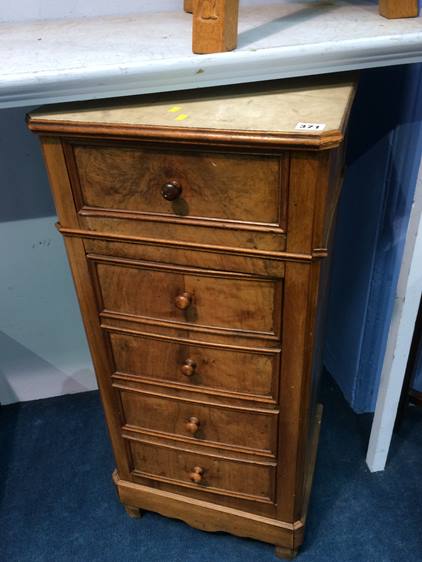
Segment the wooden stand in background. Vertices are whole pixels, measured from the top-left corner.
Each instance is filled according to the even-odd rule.
[[[224,52],[235,49],[237,45],[237,37],[239,0],[184,0],[184,10],[193,14],[192,49],[194,53],[201,54]],[[419,15],[419,0],[379,0],[379,10],[381,15],[387,18],[392,19],[415,17]]]
[[[193,13],[192,49],[194,53],[202,54],[231,51],[236,48],[237,44],[238,12],[239,4],[239,0],[213,0],[212,2],[208,0],[185,0],[184,5],[185,11]]]
[[[379,10],[381,15],[389,19],[395,19],[413,17],[417,17],[419,14],[419,4],[418,0],[379,0]]]

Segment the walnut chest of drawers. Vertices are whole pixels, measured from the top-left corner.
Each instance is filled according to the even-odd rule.
[[[29,116],[29,127],[40,136],[59,219],[58,227],[64,237],[88,338],[117,466],[114,477],[118,493],[129,514],[138,515],[142,509],[181,519],[203,530],[224,531],[276,544],[278,555],[292,556],[301,545],[316,449],[320,412],[313,398],[320,368],[319,353],[328,248],[343,169],[343,138],[355,89],[353,77],[346,76],[286,81],[41,108]]]

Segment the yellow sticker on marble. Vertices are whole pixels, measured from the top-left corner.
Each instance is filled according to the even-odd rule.
[[[177,116],[175,120],[178,121],[182,121],[186,119],[187,117],[188,119],[188,115],[185,114],[181,114]]]
[[[175,113],[181,110],[182,108],[179,106],[175,106],[171,107],[168,111],[168,112]]]

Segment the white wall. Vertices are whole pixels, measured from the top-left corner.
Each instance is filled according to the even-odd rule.
[[[0,10],[0,22],[11,21],[26,21],[36,19],[44,19],[88,17],[102,15],[124,15],[134,13],[169,11],[183,9],[183,0],[65,0],[17,0],[10,2],[3,0]],[[241,0],[241,6],[265,4],[275,4],[278,0]]]
[[[54,226],[56,219],[47,179],[37,138],[27,130],[25,123],[25,109],[0,110],[0,169],[2,173],[2,184],[0,214],[0,400],[2,404],[94,389],[96,384],[69,269],[62,240]]]
[[[81,320],[61,237],[54,227],[55,217],[41,218],[0,223],[0,254],[2,258],[0,281],[0,402],[4,404],[95,389],[96,383],[83,331]]]

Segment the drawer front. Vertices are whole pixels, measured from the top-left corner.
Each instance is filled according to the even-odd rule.
[[[168,436],[179,436],[185,440],[218,444],[262,452],[268,454],[275,454],[277,411],[271,411],[260,413],[250,410],[233,408],[212,404],[207,405],[194,401],[172,397],[158,396],[137,391],[130,391],[120,388],[120,395],[126,427],[133,427],[146,432],[150,431],[159,432]]]
[[[91,256],[96,265],[96,271],[101,298],[102,309],[111,312],[127,314],[140,317],[199,326],[269,334],[278,334],[279,315],[281,295],[281,282],[277,280],[245,274],[218,273],[163,265],[110,259]]]
[[[135,336],[110,332],[109,336],[114,363],[114,370],[120,374],[127,374],[184,385],[191,385],[199,390],[203,389],[222,390],[254,396],[261,396],[275,399],[275,384],[278,372],[278,352],[255,352],[235,351],[211,345],[198,345],[139,335]]]
[[[181,486],[190,487],[210,492],[225,494],[252,500],[273,503],[274,493],[275,467],[267,464],[251,463],[207,455],[144,443],[130,441],[130,446],[135,475]]]
[[[113,145],[73,145],[73,157],[77,175],[72,183],[81,209],[102,209],[143,214],[160,215],[164,217],[183,217],[277,225],[284,224],[285,190],[287,168],[286,164],[287,158],[283,156],[240,154],[149,150],[141,147],[125,147]],[[163,187],[170,182],[176,182],[181,191],[177,198],[172,200],[166,199],[162,194]],[[166,194],[170,198],[174,193]]]

